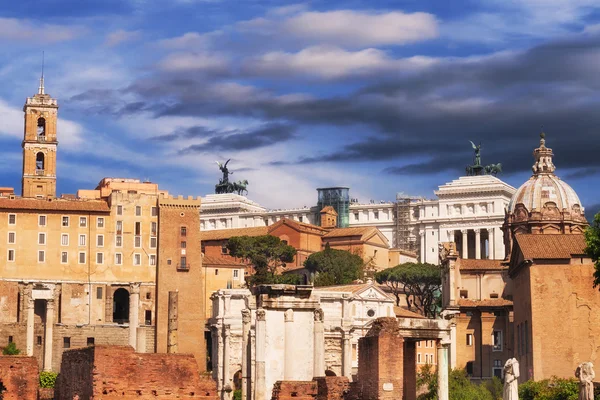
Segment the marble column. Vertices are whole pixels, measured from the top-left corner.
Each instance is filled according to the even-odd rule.
[[[477,259],[481,259],[481,229],[475,229],[475,258]]]
[[[241,369],[242,371],[241,382],[242,400],[250,400],[249,395],[248,385],[249,371],[249,358],[248,354],[249,344],[249,337],[251,325],[251,311],[248,309],[244,309],[240,312],[242,312],[242,354]]]
[[[319,308],[314,310],[314,340],[313,347],[314,351],[313,358],[313,377],[321,377],[325,376],[325,353],[324,346],[325,348],[324,337],[324,314],[323,309]]]
[[[223,384],[222,386],[225,393],[224,399],[226,398],[228,393],[231,393],[232,389],[230,380],[230,336],[231,334],[230,325],[224,325],[223,328],[223,376]]]
[[[495,241],[494,243],[495,237],[495,228],[489,228],[488,231],[488,245],[489,259],[496,259],[495,250]]]
[[[344,330],[343,337],[343,354],[342,371],[342,375],[351,379],[352,371],[351,347],[350,344],[350,332]]]
[[[26,299],[27,303],[27,317],[26,340],[26,348],[27,356],[33,356],[34,342],[34,324],[35,320],[34,305],[34,300],[32,296],[31,290],[30,289]]]
[[[266,313],[264,309],[258,309],[256,312],[256,321],[255,356],[255,399],[258,400],[264,400],[266,398],[265,376],[266,372],[265,367],[265,361],[266,353],[265,355],[266,337]]]
[[[53,337],[54,314],[55,304],[54,299],[48,299],[46,305],[45,331],[44,362],[44,371],[52,371],[52,359]]]
[[[466,259],[468,258],[468,230],[464,229],[462,231],[461,229],[462,237],[462,247],[461,258]]]
[[[284,380],[294,380],[294,370],[295,360],[293,356],[294,344],[294,335],[295,335],[293,323],[294,321],[294,311],[291,309],[286,309],[284,316],[285,323],[284,330],[285,339],[284,348]]]
[[[129,309],[129,343],[137,352],[137,330],[139,323],[139,311],[140,289],[140,283],[132,283],[130,286]]]
[[[255,330],[250,330],[249,348],[250,366],[249,389],[249,400],[255,400],[255,393],[256,371],[256,366],[254,354],[252,349],[255,349],[256,338],[256,334]]]
[[[457,355],[457,327],[456,320],[453,318],[450,323],[450,342],[451,340],[450,349],[449,360],[451,369],[456,369]]]
[[[437,352],[438,363],[437,367],[438,381],[437,400],[449,400],[449,392],[448,369],[448,343],[443,342],[438,345]]]
[[[424,232],[420,232],[420,261],[423,263],[425,263],[426,249],[425,237],[425,233]]]

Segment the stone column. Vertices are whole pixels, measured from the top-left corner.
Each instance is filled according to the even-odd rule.
[[[54,313],[54,299],[48,299],[46,307],[45,336],[44,357],[44,371],[52,371],[52,359],[53,337]]]
[[[425,263],[426,250],[425,247],[426,246],[425,239],[425,233],[423,232],[419,232],[420,238],[420,261],[423,263]]]
[[[495,237],[495,228],[490,228],[486,231],[488,231],[488,243],[489,259],[496,259],[495,250],[495,241],[494,243]]]
[[[34,300],[32,296],[32,291],[28,289],[27,299],[26,297],[27,305],[27,318],[26,341],[26,348],[27,356],[33,356],[34,342],[34,323],[35,319],[34,306]]]
[[[167,353],[178,353],[178,291],[170,291],[168,294],[168,326],[167,349]]]
[[[266,313],[264,309],[258,309],[256,312],[256,324],[255,331],[256,329],[255,348],[255,370],[256,381],[255,388],[255,400],[262,400],[266,399],[265,365],[266,325]]]
[[[253,349],[255,349],[256,338],[256,334],[255,330],[250,330],[249,348],[250,366],[249,389],[249,400],[255,400],[255,393],[256,373],[255,352],[253,355]]]
[[[294,311],[291,309],[286,309],[284,316],[285,322],[284,331],[285,338],[284,349],[284,380],[294,380],[294,370],[295,360],[293,356],[294,342],[294,336],[295,334],[293,325],[294,319]]]
[[[140,283],[133,283],[130,285],[129,308],[129,343],[137,352],[137,330],[139,323],[139,309]]]
[[[350,335],[350,331],[343,331],[343,350],[342,371],[342,375],[351,379],[352,371],[352,360],[351,356]]]
[[[461,229],[462,237],[462,247],[461,258],[466,259],[468,258],[468,231],[467,229],[463,229],[462,231]]]
[[[481,259],[481,229],[475,229],[475,259]]]
[[[438,387],[437,396],[438,400],[449,400],[449,393],[448,370],[448,343],[444,342],[441,342],[438,347],[437,350],[438,366],[437,364],[438,382]]]
[[[325,353],[324,346],[325,348],[324,337],[324,314],[323,309],[319,308],[314,310],[314,340],[313,347],[314,351],[313,358],[313,377],[320,377],[325,376]]]
[[[223,348],[223,389],[225,393],[224,399],[226,398],[228,393],[231,393],[232,389],[230,381],[230,325],[224,325],[223,328],[224,341]]]
[[[249,395],[248,385],[249,371],[249,357],[248,353],[249,345],[249,337],[251,325],[251,311],[248,309],[243,309],[242,312],[242,358],[241,365],[242,375],[241,380],[242,400],[250,400]]]

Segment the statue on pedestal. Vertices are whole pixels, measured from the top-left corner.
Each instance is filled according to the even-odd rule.
[[[575,372],[575,376],[580,380],[579,389],[579,400],[594,400],[594,388],[593,381],[595,377],[595,373],[593,369],[593,364],[589,362],[580,363]]]
[[[504,379],[503,396],[503,400],[518,400],[518,379],[520,375],[519,372],[519,363],[515,358],[511,358],[505,363],[504,370]]]

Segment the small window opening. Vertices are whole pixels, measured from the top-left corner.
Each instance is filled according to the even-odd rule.
[[[95,338],[93,337],[88,337],[86,342],[87,344],[87,346],[93,346],[95,343]]]
[[[42,118],[38,118],[37,125],[37,135],[43,137],[45,137],[46,123],[45,119],[41,117]]]
[[[43,153],[42,152],[38,152],[36,156],[36,170],[39,170],[43,171],[45,166],[45,157]]]

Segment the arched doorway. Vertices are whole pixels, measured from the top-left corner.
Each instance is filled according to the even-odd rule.
[[[243,371],[239,370],[234,374],[233,378],[234,390],[241,390],[242,388],[242,372]]]
[[[123,288],[119,288],[114,292],[113,297],[113,322],[121,324],[129,322],[129,292]]]

